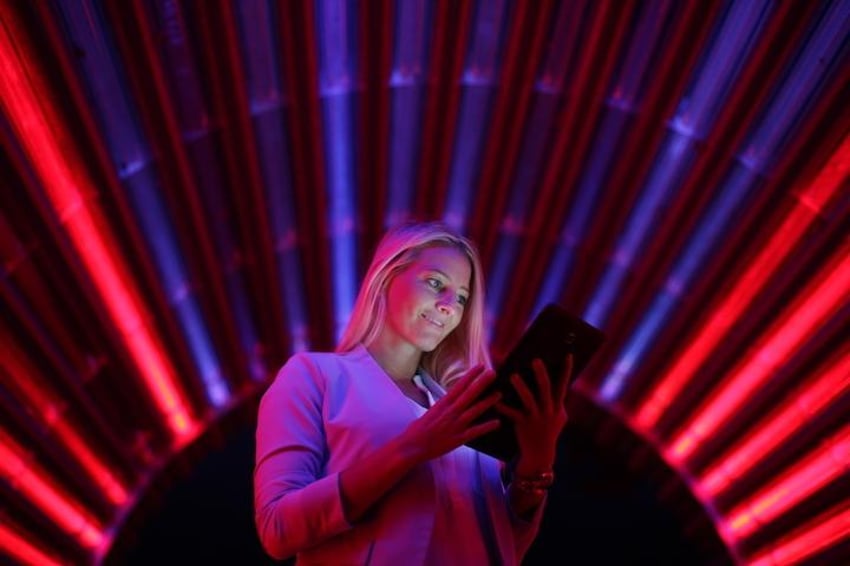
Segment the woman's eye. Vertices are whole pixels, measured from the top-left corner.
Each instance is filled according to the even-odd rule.
[[[466,306],[468,301],[468,297],[460,295],[459,297],[458,295],[458,301],[461,306]]]
[[[439,289],[443,286],[442,285],[440,281],[434,278],[427,278],[426,282],[431,288],[435,289]]]

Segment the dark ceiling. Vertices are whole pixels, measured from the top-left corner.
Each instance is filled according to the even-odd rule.
[[[850,546],[850,423],[850,1],[507,1],[186,1],[0,0],[0,82],[2,310],[0,409],[0,553],[22,563],[102,557],[158,472],[228,414],[250,405],[293,350],[331,348],[347,317],[370,252],[385,228],[407,219],[442,219],[477,242],[483,257],[493,355],[498,362],[541,306],[556,301],[606,332],[608,339],[574,392],[629,430],[686,484],[732,555],[741,562],[788,564],[840,554]]]

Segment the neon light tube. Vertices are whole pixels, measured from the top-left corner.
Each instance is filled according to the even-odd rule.
[[[0,42],[0,90],[0,98],[29,158],[42,181],[54,210],[104,301],[104,306],[114,325],[119,330],[153,400],[174,434],[179,437],[191,434],[195,425],[184,400],[174,372],[146,320],[144,309],[125,267],[107,244],[108,232],[94,205],[87,202],[83,195],[97,192],[85,175],[69,162],[67,147],[73,147],[72,143],[65,143],[68,134],[58,129],[63,122],[53,112],[42,92],[46,92],[39,77],[28,74],[26,70],[37,67],[19,58],[18,54],[28,49],[9,34],[9,27],[3,27],[4,38]]]
[[[850,389],[850,352],[846,352],[839,360],[831,359],[824,365],[816,379],[804,381],[801,387],[790,394],[785,402],[752,427],[751,431],[743,438],[724,456],[698,477],[698,490],[713,498],[723,491],[770,453],[780,447],[790,436],[823,410],[832,402]]]
[[[850,426],[846,426],[822,444],[747,500],[732,510],[721,522],[721,527],[730,538],[741,540],[754,533],[763,525],[771,522],[799,502],[807,498],[850,470]]]
[[[65,419],[61,409],[64,405],[39,377],[36,371],[8,336],[3,336],[6,347],[2,360],[24,399],[25,404],[32,410],[36,418],[53,430],[65,448],[70,457],[76,459],[96,484],[100,486],[108,499],[115,505],[122,505],[128,498],[127,489],[104,461],[91,449],[90,445],[71,424]],[[0,337],[6,333],[0,330]]]
[[[46,473],[27,462],[26,452],[4,431],[0,429],[0,476],[11,485],[21,492],[40,510],[60,528],[75,538],[86,548],[93,549],[101,545],[105,538],[103,530],[95,518],[88,514],[79,503],[53,483]]]
[[[457,128],[455,133],[453,159],[451,164],[446,205],[443,220],[461,233],[466,230],[466,222],[470,216],[469,209],[474,197],[475,178],[480,169],[480,160],[486,129],[484,125],[488,116],[497,77],[497,72],[501,24],[508,13],[506,2],[498,0],[477,4],[474,27],[470,40],[470,45],[461,82],[463,91]]]
[[[741,316],[783,261],[787,258],[802,235],[820,215],[822,210],[837,191],[850,170],[850,136],[847,136],[809,187],[797,193],[798,204],[789,213],[774,237],[753,260],[736,285],[713,311],[710,317],[687,347],[673,362],[654,388],[651,395],[637,408],[635,422],[643,430],[650,430],[659,419],[672,401],[686,385]]]
[[[316,19],[318,27],[320,66],[319,70],[320,80],[319,90],[322,101],[325,151],[327,156],[328,227],[330,226],[332,278],[335,323],[334,336],[338,340],[349,318],[356,294],[357,250],[355,239],[355,224],[357,217],[356,194],[356,181],[354,177],[354,149],[349,143],[352,130],[352,104],[353,90],[357,82],[357,71],[353,55],[354,39],[349,28],[355,17],[341,1],[317,5],[318,14]]]
[[[6,524],[0,523],[0,549],[23,564],[35,564],[47,566],[61,566],[62,562],[56,561],[27,540],[11,529]]]
[[[751,566],[782,566],[796,564],[850,537],[850,505],[842,511],[835,514],[828,512],[809,521],[802,527],[795,530],[781,539],[766,550],[760,552],[747,562]]]
[[[688,458],[699,446],[704,438],[710,437],[734,411],[738,410],[748,397],[768,379],[774,370],[785,362],[793,350],[809,336],[812,331],[830,317],[838,305],[850,298],[850,240],[836,253],[773,326],[749,351],[744,359],[731,371],[729,376],[693,414],[689,421],[670,444],[670,458],[678,463]]]
[[[384,215],[384,228],[388,228],[409,218],[414,205],[414,193],[418,160],[419,136],[423,102],[424,79],[428,63],[427,58],[428,30],[431,30],[429,7],[423,0],[412,2],[403,2],[395,4],[394,57],[389,84],[392,94],[388,165],[387,208]]]

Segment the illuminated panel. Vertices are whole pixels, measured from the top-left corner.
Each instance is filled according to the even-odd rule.
[[[38,64],[28,65],[14,50],[25,48],[10,35],[4,25],[0,48],[0,97],[11,123],[41,179],[56,214],[67,231],[71,241],[101,296],[115,327],[121,330],[122,337],[133,360],[136,364],[152,397],[172,432],[179,436],[191,434],[195,425],[183,399],[174,374],[154,336],[144,322],[143,307],[124,267],[110,249],[107,240],[108,232],[83,195],[97,192],[83,173],[76,172],[66,159],[67,149],[63,149],[58,135],[50,126],[58,128],[62,123],[48,105],[39,105],[47,99],[39,93],[47,91],[37,76],[28,76],[25,68],[36,69]],[[73,136],[64,136],[69,141]]]
[[[338,340],[348,321],[356,294],[357,259],[354,232],[357,215],[356,208],[353,146],[350,141],[352,137],[352,97],[357,78],[353,50],[354,40],[350,28],[354,28],[354,18],[342,1],[317,4],[317,16],[320,62],[320,81],[319,90],[323,103],[323,117],[327,175],[327,188],[329,200],[328,223],[330,230],[335,329],[335,339]]]
[[[778,150],[787,140],[787,132],[793,129],[801,114],[824,85],[826,77],[833,71],[840,73],[842,68],[846,68],[846,42],[850,27],[850,5],[846,2],[834,2],[823,11],[815,29],[811,31],[799,49],[799,53],[783,82],[783,87],[772,101],[763,118],[763,125],[755,132],[742,157],[754,169],[761,169],[760,165],[771,161]]]
[[[850,297],[850,240],[837,250],[837,252],[780,318],[749,351],[746,357],[731,371],[729,376],[693,414],[683,429],[670,444],[668,457],[676,463],[684,460],[733,413],[740,408],[750,395],[768,380],[776,369],[786,362],[796,348],[835,312],[836,308]]]
[[[675,360],[648,397],[637,410],[635,422],[643,430],[651,429],[672,401],[686,385],[715,348],[733,327],[735,323],[757,295],[761,292],[771,276],[788,256],[802,235],[820,215],[824,207],[838,190],[850,171],[850,137],[846,137],[820,173],[804,191],[797,193],[798,203],[776,231],[776,235],[751,262],[735,286],[717,307],[713,308],[709,319],[699,327],[699,332]]]
[[[796,564],[850,537],[850,504],[845,509],[837,513],[827,513],[815,518],[786,536],[766,550],[759,553],[747,562],[750,566],[782,566]]]
[[[443,218],[446,223],[461,232],[465,232],[474,195],[475,177],[480,168],[480,156],[484,140],[485,124],[497,78],[500,35],[508,10],[507,3],[503,0],[478,3],[470,45],[461,81],[463,91],[454,143],[446,204]]]
[[[224,406],[230,398],[229,389],[221,374],[221,366],[196,300],[190,291],[192,287],[169,215],[163,203],[157,177],[152,170],[154,163],[149,149],[142,140],[123,91],[121,79],[115,65],[112,48],[103,34],[104,28],[91,25],[91,18],[97,16],[98,10],[89,4],[82,10],[79,5],[61,5],[57,6],[62,13],[73,43],[86,52],[86,57],[77,59],[95,103],[94,107],[117,174],[122,181],[122,187],[130,199],[169,298],[189,347],[209,400],[216,406]]]
[[[209,218],[217,220],[207,222],[205,226],[218,251],[224,283],[242,350],[247,355],[249,375],[260,382],[267,375],[258,345],[258,339],[244,279],[245,275],[239,260],[245,255],[232,231],[230,219],[235,212],[227,195],[226,180],[213,131],[213,122],[210,118],[215,112],[209,108],[204,91],[204,85],[195,62],[194,44],[185,24],[187,8],[183,3],[167,2],[153,2],[148,4],[154,13],[150,16],[141,3],[132,3],[136,9],[143,33],[148,32],[150,26],[159,26],[157,38],[151,42],[162,51],[156,65],[163,65],[170,79],[170,97],[163,97],[164,112],[160,115],[170,122],[169,109],[175,107],[180,130],[168,133],[182,144],[172,148],[178,153],[176,160],[179,167],[187,156],[194,169],[195,180],[185,176],[183,189],[189,192],[198,191]]]
[[[697,142],[705,138],[712,127],[740,72],[742,63],[761,31],[760,23],[763,19],[767,2],[734,3],[712,43],[710,51],[689,93],[684,97],[676,114],[669,124],[670,131],[656,159],[647,183],[629,215],[628,221],[615,246],[609,264],[583,314],[583,318],[599,327],[604,327],[630,271],[654,231],[659,215],[674,197],[698,153]],[[734,202],[745,194],[747,186],[741,182],[728,184],[726,199]],[[610,384],[608,396],[613,396]]]
[[[839,360],[829,359],[817,379],[805,381],[800,389],[791,393],[787,401],[754,426],[752,431],[735,445],[729,453],[702,474],[698,481],[698,490],[713,498],[732,484],[760,461],[767,454],[779,448],[789,437],[822,411],[832,402],[850,389],[850,352],[846,352]]]
[[[19,350],[15,348],[9,336],[2,336],[5,346],[2,361],[8,372],[15,380],[15,384],[36,417],[40,419],[53,430],[70,456],[76,459],[102,489],[107,498],[116,505],[122,505],[127,499],[128,495],[126,489],[105,463],[94,453],[86,441],[62,415],[64,403],[54,395],[38,377],[37,372],[33,369]],[[0,331],[0,336],[6,333]]]
[[[59,527],[75,538],[86,548],[93,549],[101,545],[105,539],[102,528],[95,519],[83,510],[83,506],[53,483],[44,471],[28,463],[26,453],[5,431],[0,430],[0,477],[18,490]]]
[[[683,289],[688,289],[691,282],[708,262],[709,254],[721,244],[730,220],[735,217],[736,210],[740,210],[747,197],[758,184],[759,179],[752,170],[742,167],[735,167],[728,179],[690,237],[688,243],[665,282],[661,293],[657,295],[643,320],[622,350],[623,354],[619,358],[601,388],[602,397],[609,401],[615,400],[622,392],[634,368],[638,366],[642,356],[653,343],[655,337],[679,303]]]
[[[721,526],[728,540],[746,538],[764,525],[774,520],[797,503],[807,498],[836,479],[850,472],[850,426],[845,426],[842,430],[826,441],[800,461],[730,512],[721,522]]]
[[[46,566],[58,566],[63,564],[50,557],[10,528],[5,523],[0,523],[0,549],[23,564],[36,564]]]
[[[428,61],[426,56],[430,18],[429,5],[421,0],[413,2],[398,2],[394,35],[394,56],[389,83],[392,94],[391,125],[390,142],[388,146],[388,200],[384,218],[384,229],[388,228],[409,218],[413,209],[416,180],[417,158],[424,84]]]
[[[577,6],[570,3],[562,3],[557,9],[551,37],[552,46],[542,58],[542,63],[533,84],[533,96],[527,118],[517,134],[520,142],[514,171],[511,176],[508,203],[499,227],[499,234],[494,253],[490,254],[491,268],[487,277],[486,314],[489,328],[502,310],[512,276],[522,258],[523,236],[533,233],[534,213],[535,205],[546,199],[546,191],[539,186],[538,179],[541,170],[545,169],[550,145],[549,133],[553,125],[559,122],[558,109],[570,67],[569,63],[575,52],[580,34],[570,27],[577,25],[580,14],[576,14]],[[561,289],[559,284],[556,289],[546,288],[549,292],[544,291],[544,296],[551,297]],[[560,265],[557,258],[550,263],[552,269],[557,269]],[[547,276],[543,284],[548,284],[553,278]],[[535,313],[543,307],[540,303]]]
[[[694,5],[689,5],[675,17],[682,18],[670,33],[658,24],[675,12],[673,3],[651,3],[638,10],[640,20],[623,52],[619,73],[609,90],[604,117],[598,126],[593,148],[589,152],[576,189],[575,199],[566,213],[567,220],[560,228],[561,234],[543,280],[533,312],[538,312],[548,302],[556,301],[563,296],[570,282],[579,248],[598,236],[593,234],[593,227],[605,212],[598,209],[604,205],[592,201],[601,197],[600,188],[606,185],[627,203],[631,201],[632,188],[623,191],[623,183],[631,186],[631,179],[643,177],[640,172],[650,160],[638,156],[655,145],[653,139],[658,115],[668,115],[667,108],[682,90],[693,66],[694,55],[689,55],[689,61],[677,73],[679,78],[665,81],[662,88],[659,81],[647,80],[651,73],[666,73],[687,34],[687,41],[703,41],[686,32],[694,18]],[[714,14],[703,11],[699,17],[705,22],[714,21]],[[610,38],[605,34],[605,49],[610,49]],[[665,48],[658,50],[658,44],[663,44]]]
[[[239,19],[244,63],[246,68],[245,79],[263,179],[270,227],[273,235],[280,294],[284,301],[293,350],[302,351],[308,349],[308,318],[303,285],[304,277],[296,234],[296,205],[292,182],[291,148],[287,144],[285,134],[283,88],[272,25],[274,21],[268,4],[260,2],[237,2],[233,7]]]

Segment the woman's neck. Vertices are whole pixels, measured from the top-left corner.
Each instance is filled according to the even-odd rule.
[[[382,369],[394,380],[399,381],[411,379],[419,366],[422,352],[410,344],[391,342],[380,336],[365,347]]]

